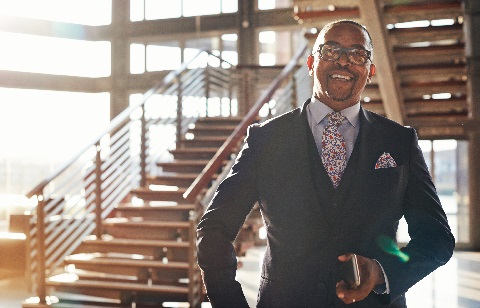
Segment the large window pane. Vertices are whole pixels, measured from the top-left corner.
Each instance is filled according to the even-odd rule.
[[[181,12],[182,8],[181,0],[171,0],[167,1],[153,0],[145,0],[145,19],[150,20],[176,18],[181,16]]]
[[[130,47],[130,72],[133,74],[141,74],[145,72],[145,45],[141,44],[131,44]]]
[[[258,0],[258,9],[261,10],[266,10],[278,8],[286,8],[291,7],[293,6],[292,1],[293,0]]]
[[[0,170],[7,172],[0,177],[0,193],[23,194],[31,189],[49,174],[76,154],[97,136],[100,132],[108,127],[110,118],[110,93],[87,93],[52,91],[0,88],[0,131],[5,132],[2,136],[0,143]]]
[[[164,44],[168,46],[148,45],[146,51],[147,58],[146,59],[146,65],[147,71],[152,71],[173,70],[178,69],[181,65],[181,51],[179,47],[170,46],[170,44]]]
[[[0,14],[29,18],[80,24],[89,25],[106,25],[111,23],[112,0],[44,0],[40,1],[36,0],[4,0],[0,2]]]
[[[208,15],[219,14],[221,11],[221,0],[204,0],[200,1],[196,0],[183,0],[183,16],[193,16]]]
[[[469,242],[468,203],[468,142],[456,140],[419,140],[419,144],[424,155],[426,163],[432,176],[435,186],[443,208],[446,213],[451,228],[457,242]],[[403,218],[399,227],[398,238],[399,242],[405,242],[409,240],[406,221]]]
[[[89,77],[102,77],[109,76],[111,72],[111,46],[110,42],[95,42],[21,34],[0,32],[0,41],[2,41],[2,48],[0,48],[0,69],[6,70],[50,74]]]

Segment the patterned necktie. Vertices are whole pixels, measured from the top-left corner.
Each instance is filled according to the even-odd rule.
[[[347,164],[346,157],[346,151],[345,140],[338,130],[338,127],[345,118],[340,112],[332,112],[327,115],[328,119],[328,123],[322,135],[322,162],[333,184],[334,188],[337,188],[338,186]]]

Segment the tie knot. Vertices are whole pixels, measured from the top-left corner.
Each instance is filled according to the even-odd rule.
[[[340,112],[332,112],[327,115],[329,122],[330,123],[338,127],[342,122],[345,118]]]

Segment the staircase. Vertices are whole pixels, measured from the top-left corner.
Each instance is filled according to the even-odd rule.
[[[26,300],[21,307],[187,307],[198,308],[206,299],[199,268],[196,261],[196,227],[204,209],[212,198],[216,188],[229,171],[250,124],[284,112],[298,105],[296,88],[308,78],[304,68],[300,73],[297,64],[307,51],[306,44],[296,54],[284,69],[263,92],[245,116],[208,117],[209,103],[204,94],[226,98],[232,103],[232,69],[212,67],[193,69],[186,63],[178,70],[172,72],[161,82],[146,93],[142,101],[128,108],[112,120],[110,127],[68,162],[40,183],[25,196],[37,199],[37,205],[32,209],[27,236],[27,275],[31,278],[29,288],[37,296]],[[254,207],[234,244],[238,256],[243,255],[248,247],[255,243],[254,235],[262,223],[258,207]],[[177,98],[177,118],[161,113],[170,101],[161,99],[174,93]],[[158,93],[161,98],[153,103],[148,100]],[[192,107],[199,109],[192,113]]]
[[[170,151],[173,156],[173,161],[156,163],[162,170],[158,176],[148,176],[147,186],[133,189],[127,198],[128,202],[122,202],[116,207],[111,216],[103,221],[104,234],[99,238],[90,235],[74,253],[65,257],[64,268],[47,278],[47,286],[54,289],[61,302],[67,302],[71,293],[83,294],[83,306],[95,301],[93,297],[109,298],[111,302],[127,305],[135,301],[136,305],[147,304],[160,306],[164,302],[189,302],[193,308],[199,306],[204,299],[200,273],[195,261],[196,251],[195,241],[196,235],[195,229],[202,210],[196,205],[188,202],[182,197],[186,190],[238,124],[242,118],[230,117],[228,118],[203,118],[198,120],[194,128],[189,130],[186,135],[193,138],[183,140],[181,148]]]

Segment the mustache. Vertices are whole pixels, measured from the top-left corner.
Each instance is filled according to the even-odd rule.
[[[335,71],[335,73],[338,73],[345,72],[353,76],[353,79],[358,79],[358,75],[347,68],[342,66],[338,64],[336,64],[334,68],[330,69],[330,72]]]

